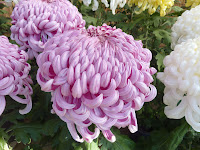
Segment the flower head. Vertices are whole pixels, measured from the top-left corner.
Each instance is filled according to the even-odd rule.
[[[137,120],[135,114],[135,110],[141,109],[144,103],[153,100],[156,95],[156,88],[151,84],[153,81],[152,75],[157,71],[153,68],[150,68],[150,62],[152,55],[148,49],[143,48],[141,41],[135,41],[131,35],[128,35],[119,29],[113,28],[105,24],[102,26],[95,27],[91,26],[86,30],[78,30],[66,32],[56,36],[48,41],[45,46],[44,52],[38,56],[37,61],[39,67],[37,75],[37,80],[43,91],[52,92],[53,110],[61,119],[67,123],[70,132],[72,136],[76,141],[83,142],[83,140],[90,142],[94,139],[97,138],[101,130],[106,139],[112,142],[115,142],[115,137],[110,130],[113,125],[119,128],[129,126],[129,130],[133,133],[137,131]],[[92,124],[97,125],[94,133],[87,128]],[[77,135],[76,127],[82,138],[82,139]]]
[[[197,38],[200,34],[200,18],[199,20],[200,12],[200,6],[197,6],[197,7],[190,9],[192,10],[187,10],[180,16],[178,18],[175,24],[173,25],[172,30],[171,36],[172,38],[172,42],[171,46],[173,50],[176,45],[186,41],[189,39]]]
[[[28,56],[24,51],[18,50],[18,46],[10,43],[9,42],[8,38],[4,36],[0,36],[0,115],[2,114],[4,110],[6,105],[5,96],[8,95],[13,99],[18,102],[27,105],[25,109],[18,111],[22,114],[26,114],[30,111],[32,107],[32,103],[31,99],[32,89],[30,85],[32,82],[31,78],[28,76],[30,68],[30,66],[26,61],[28,60]],[[23,99],[18,96],[22,95],[26,98]]]
[[[42,52],[44,48],[44,45],[49,38],[53,37],[57,33],[61,33],[73,29],[77,29],[84,28],[86,22],[82,19],[82,15],[78,11],[78,9],[74,6],[67,0],[21,0],[15,7],[11,16],[12,20],[11,34],[11,38],[17,42],[21,46],[20,49],[28,51],[29,58],[37,57],[38,53]]]
[[[152,15],[152,14],[156,12],[157,8],[160,7],[160,16],[165,16],[167,12],[168,11],[169,11],[174,4],[174,0],[128,0],[129,7],[130,6],[134,5],[139,6],[137,7],[141,9],[135,13],[139,13],[138,14],[146,10],[147,9],[148,9],[148,13]]]
[[[165,68],[164,72],[158,74],[157,78],[161,80],[164,83],[165,87],[163,100],[166,106],[164,111],[168,118],[179,119],[185,116],[187,121],[193,128],[195,130],[200,132],[200,107],[199,109],[200,103],[199,104],[200,94],[200,69],[199,71],[200,63],[199,59],[200,55],[200,37],[195,39],[190,39],[178,45],[176,45],[174,50],[169,55],[164,58],[164,62]]]

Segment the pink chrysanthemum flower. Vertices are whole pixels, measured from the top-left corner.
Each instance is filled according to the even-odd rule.
[[[66,32],[56,36],[48,41],[45,46],[44,52],[38,56],[37,61],[39,68],[37,76],[37,80],[43,91],[52,92],[53,110],[62,120],[66,122],[69,130],[73,138],[77,141],[81,142],[85,141],[90,142],[94,139],[97,138],[101,130],[106,139],[111,142],[115,142],[115,137],[110,130],[113,125],[119,128],[129,126],[129,130],[133,133],[138,130],[135,110],[141,109],[144,103],[153,100],[157,93],[156,88],[151,84],[153,81],[152,75],[157,71],[153,68],[149,68],[152,55],[150,51],[142,47],[141,41],[135,41],[133,37],[123,32],[119,29],[113,28],[104,24],[103,26],[99,27],[90,26],[87,31],[83,30],[77,30]],[[91,124],[95,124],[96,128],[94,132],[91,132],[88,128]],[[77,133],[77,130],[83,138],[81,139]]]
[[[17,42],[21,47],[19,49],[26,50],[28,54],[30,59],[38,56],[38,53],[42,52],[44,48],[44,45],[49,38],[53,37],[57,33],[61,33],[73,29],[77,29],[84,28],[86,22],[82,19],[82,15],[78,11],[78,9],[74,6],[67,0],[21,0],[15,7],[11,16],[12,20],[11,34],[11,38]]]
[[[31,99],[32,89],[30,85],[32,82],[31,78],[28,75],[31,67],[30,66],[26,61],[28,60],[28,56],[24,51],[18,50],[18,46],[10,43],[9,42],[8,38],[4,36],[0,36],[0,115],[2,114],[5,108],[6,104],[5,96],[8,95],[13,99],[18,102],[27,105],[25,109],[18,111],[22,114],[26,114],[30,111],[32,107],[32,103]],[[21,94],[25,97],[24,99],[19,97]]]

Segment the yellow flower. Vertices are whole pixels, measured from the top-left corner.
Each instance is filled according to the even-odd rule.
[[[159,6],[160,8],[160,16],[165,16],[166,14],[171,8],[174,4],[174,0],[128,0],[128,4],[131,8],[134,5],[139,6],[137,7],[141,9],[140,10],[136,12],[138,14],[147,9],[148,9],[148,13],[152,15],[156,11]]]
[[[186,8],[187,7],[191,6],[192,8],[200,4],[200,0],[187,0],[186,4]]]

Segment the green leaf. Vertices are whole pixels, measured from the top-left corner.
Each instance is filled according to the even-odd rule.
[[[98,146],[98,143],[93,141],[94,142],[88,143],[85,142],[85,146],[87,150],[100,150]]]
[[[0,130],[0,137],[4,137],[4,139],[8,140],[9,137],[5,131],[4,132],[5,129],[1,127]]]
[[[157,40],[161,41],[162,39],[166,42],[164,43],[170,44],[171,42],[171,33],[166,30],[162,29],[157,29],[153,31],[153,33],[156,37]]]
[[[181,125],[180,125],[173,130],[170,131],[170,132],[165,128],[161,128],[158,130],[153,130],[150,134],[150,136],[148,136],[140,137],[138,141],[134,150],[142,150],[146,149],[151,150],[176,150],[176,149],[182,141],[184,136],[188,132],[190,128],[186,121]]]
[[[29,134],[24,131],[22,130],[24,129],[17,129],[14,131],[16,139],[18,142],[22,142],[24,144],[28,144],[31,140],[29,135],[27,135]]]
[[[46,121],[43,127],[43,132],[45,135],[49,135],[52,136],[57,132],[61,125],[61,124],[65,123],[63,121],[58,118],[54,119],[53,119]]]
[[[164,54],[160,53],[158,53],[155,58],[156,58],[157,62],[158,70],[159,72],[163,66],[164,68],[163,60],[165,56]]]
[[[155,16],[153,19],[154,26],[157,27],[159,26],[161,18],[159,16]]]
[[[67,125],[64,125],[61,129],[60,136],[59,134],[59,139],[61,142],[65,142],[71,140],[73,140],[69,131],[68,130]]]
[[[80,10],[83,15],[88,15],[88,13],[92,11],[92,5],[89,6],[83,5],[82,4]]]
[[[110,12],[108,12],[106,22],[113,22],[111,21],[115,22],[119,22],[127,19],[127,16],[125,14],[119,13],[114,15]]]
[[[180,126],[179,126],[172,131],[168,134],[166,135],[162,135],[165,137],[159,142],[158,140],[158,144],[154,145],[152,149],[155,150],[159,150],[157,149],[164,150],[176,150],[176,149],[179,145],[182,142],[183,138],[187,132],[188,132],[190,127],[187,123],[186,121],[185,123]]]
[[[178,6],[173,6],[172,9],[173,10],[176,12],[180,12],[183,11],[183,8],[182,8]]]
[[[0,13],[0,14],[4,14],[9,13],[5,10],[2,10],[1,8]]]
[[[72,143],[74,150],[85,150],[84,147],[84,145],[83,144],[73,143]]]
[[[4,139],[5,138],[0,138],[0,150],[12,150],[12,148],[8,145]]]
[[[3,3],[0,3],[0,9],[3,9],[5,6]]]
[[[58,150],[73,150],[74,149],[72,145],[74,141],[70,141],[70,142],[59,143],[57,148],[55,149]]]
[[[97,22],[97,18],[96,18],[89,16],[83,16],[83,18],[88,24],[92,24],[96,26]]]
[[[101,150],[133,150],[135,145],[135,143],[126,135],[122,135],[119,130],[115,131],[116,130],[112,131],[113,133],[116,137],[116,141],[113,143],[112,143],[108,141],[102,136],[101,137],[99,143],[99,144],[101,148]]]
[[[98,146],[98,140],[97,139],[95,140],[94,141],[90,143],[84,142],[85,143],[80,143],[74,142],[72,143],[74,150],[100,150],[100,148]]]
[[[116,25],[117,27],[122,29],[123,31],[132,30],[136,25],[137,24],[144,19],[141,15],[141,17],[137,19],[134,19],[134,21],[128,22],[120,22]]]
[[[33,141],[37,141],[41,139],[42,130],[40,129],[42,129],[42,125],[38,123],[39,124],[33,123],[28,124],[22,123],[24,124],[20,123],[21,124],[17,123],[19,124],[12,126],[11,130],[13,130],[16,137],[16,140],[19,142],[23,142],[24,144],[28,144],[31,140],[32,139]]]

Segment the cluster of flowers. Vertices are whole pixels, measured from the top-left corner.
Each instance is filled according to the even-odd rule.
[[[199,22],[198,17],[200,6],[198,6],[188,11],[184,12],[178,19],[172,28],[172,47],[175,50],[171,52],[171,54],[165,57],[164,62],[165,67],[164,72],[158,73],[158,77],[164,84],[166,86],[164,92],[164,96],[163,100],[166,105],[165,109],[165,113],[169,118],[178,119],[185,117],[187,122],[192,126],[194,130],[200,132],[200,102],[199,104],[200,96],[200,70],[199,72],[200,63],[199,59],[200,55],[200,38],[198,35],[200,31],[198,27]]]
[[[171,8],[174,4],[174,1],[176,0],[110,0],[110,9],[111,9],[113,14],[115,14],[115,12],[118,6],[122,8],[125,6],[126,2],[127,2],[130,7],[134,6],[134,5],[138,7],[139,9],[139,11],[135,11],[136,14],[140,14],[142,12],[146,10],[148,10],[148,13],[151,15],[156,12],[156,10],[160,9],[160,16],[165,16],[170,10],[171,12]],[[191,6],[192,8],[195,7],[200,4],[200,0],[187,0],[185,5],[186,7],[190,7]],[[93,3],[92,10],[95,11],[98,9],[99,4],[98,0],[93,0]],[[82,0],[85,5],[88,6],[92,3],[92,0]],[[106,6],[104,7],[109,7],[108,1],[106,0],[101,0],[101,2]]]
[[[61,33],[68,30],[75,29],[84,28],[86,22],[82,19],[82,15],[78,11],[76,7],[72,5],[69,1],[61,0],[57,1],[49,0],[23,0],[18,3],[12,13],[12,17],[11,38],[16,41],[16,43],[20,45],[20,48],[16,45],[10,43],[6,36],[0,36],[0,71],[1,69],[0,78],[0,116],[3,112],[6,104],[4,95],[9,95],[13,99],[20,103],[28,105],[24,110],[20,110],[20,113],[23,114],[28,113],[32,107],[32,103],[31,99],[32,89],[30,85],[32,82],[30,76],[28,76],[31,66],[27,62],[28,59],[32,59],[34,56],[37,57],[38,53],[43,51],[45,42],[50,38],[57,33]],[[20,95],[25,97],[24,99],[20,98]],[[28,53],[25,52],[27,49]]]
[[[129,7],[130,6],[134,5],[133,4],[137,6],[139,6],[137,7],[141,9],[135,13],[140,13],[146,10],[147,9],[148,9],[148,13],[152,15],[152,14],[156,12],[157,8],[160,7],[160,16],[165,16],[167,12],[171,10],[171,8],[174,4],[174,0],[128,0]]]
[[[127,4],[131,7],[134,5],[141,9],[138,10],[140,11],[134,11],[138,14],[146,10],[148,10],[148,13],[151,15],[156,12],[156,11],[159,7],[160,11],[160,16],[165,16],[167,12],[169,12],[174,4],[174,1],[176,0],[110,0],[110,9],[111,9],[113,14],[117,13],[115,12],[118,6],[122,8],[124,7],[127,2],[129,3]],[[95,11],[98,9],[99,5],[99,4],[98,0],[82,0],[84,5],[88,6],[93,3],[92,10]],[[193,8],[200,4],[200,0],[187,0],[185,5],[186,7],[190,7],[191,6]],[[21,0],[6,0],[4,1],[8,4],[7,5],[11,6],[12,1],[16,4]],[[109,5],[108,0],[101,0],[101,2],[106,6],[104,7],[109,7]]]
[[[125,6],[126,2],[126,0],[110,0],[110,9],[111,9],[113,14],[115,14],[115,11],[118,6],[118,5],[122,8]],[[95,11],[98,9],[99,4],[98,0],[93,0],[93,2],[92,10]],[[91,0],[83,0],[83,3],[87,6],[89,6],[92,2]],[[101,2],[106,6],[104,7],[109,7],[108,1],[106,0],[101,0]]]
[[[66,0],[22,0],[16,6],[12,15],[12,25],[11,30],[12,34],[11,37],[21,46],[19,51],[15,45],[9,44],[6,48],[3,40],[0,47],[5,50],[10,51],[14,46],[16,52],[6,52],[6,54],[1,56],[6,67],[2,67],[2,80],[0,80],[0,90],[2,87],[4,95],[9,95],[15,100],[27,105],[27,109],[20,113],[27,113],[31,108],[31,101],[30,96],[32,92],[30,85],[31,81],[28,75],[30,67],[26,62],[28,58],[24,51],[27,51],[30,59],[36,57],[39,68],[37,75],[37,80],[40,85],[42,90],[46,92],[51,92],[53,105],[52,113],[56,113],[62,120],[66,122],[69,130],[72,136],[76,141],[81,142],[85,141],[90,142],[99,136],[100,129],[107,140],[113,143],[116,139],[110,130],[113,125],[119,128],[128,126],[131,133],[137,132],[137,121],[135,111],[140,110],[145,102],[148,102],[154,99],[157,93],[156,88],[151,84],[153,81],[152,75],[156,73],[156,69],[150,67],[150,62],[152,58],[152,54],[149,50],[144,48],[141,41],[135,41],[133,37],[125,33],[120,29],[113,28],[105,24],[98,27],[90,26],[86,31],[85,26],[85,22],[75,6]],[[96,128],[94,132],[89,130],[89,125],[95,124]],[[19,94],[26,97],[25,101],[16,96]],[[2,97],[2,107],[4,110],[5,101]],[[16,54],[24,54],[24,60]],[[9,58],[14,56],[14,60]],[[4,62],[8,59],[8,63]]]
[[[165,16],[167,11],[171,10],[170,9],[174,4],[174,0],[128,0],[128,5],[131,7],[134,5],[139,6],[137,7],[141,9],[140,10],[135,12],[139,14],[147,9],[148,9],[149,14],[153,14],[158,9],[156,8],[160,7],[160,14],[161,16]],[[127,1],[127,0],[110,0],[110,9],[111,9],[113,14],[115,14],[115,11],[118,6],[118,4],[120,8],[124,7]],[[94,0],[92,10],[95,11],[98,9],[99,4],[97,0]],[[83,0],[83,3],[87,6],[88,6],[93,2],[90,0]],[[106,7],[109,7],[108,1],[106,0],[101,0],[101,2],[105,4]]]

